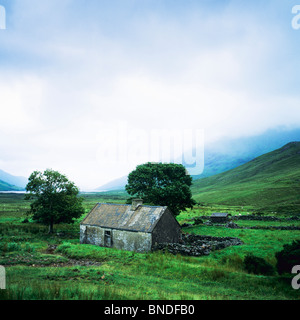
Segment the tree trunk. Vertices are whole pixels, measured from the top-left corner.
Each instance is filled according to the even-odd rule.
[[[49,225],[49,234],[53,234],[54,231],[53,226],[53,221],[52,219]]]
[[[49,232],[47,233],[52,234],[53,234],[53,226],[54,222],[53,215],[52,203],[50,200],[50,213],[51,211],[50,219],[49,228]]]

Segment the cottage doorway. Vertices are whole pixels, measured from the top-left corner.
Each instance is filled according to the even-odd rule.
[[[104,238],[104,246],[107,247],[112,247],[112,231],[105,231]]]

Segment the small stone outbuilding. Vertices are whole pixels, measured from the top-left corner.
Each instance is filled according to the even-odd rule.
[[[227,213],[213,213],[210,218],[210,221],[213,223],[226,223],[230,221],[230,219],[231,215]]]
[[[132,202],[132,205],[114,204],[102,204],[98,203],[91,211],[81,223],[80,228],[80,244],[91,244],[104,247],[115,248],[128,251],[145,252],[151,251],[154,246],[160,243],[178,243],[181,239],[181,227],[171,212],[167,207],[143,205],[143,200],[137,199]]]

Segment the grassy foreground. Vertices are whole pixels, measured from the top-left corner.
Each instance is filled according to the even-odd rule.
[[[259,230],[243,229],[228,229],[223,227],[199,225],[183,231],[202,235],[239,237],[245,245],[215,251],[208,256],[196,258],[159,252],[141,254],[79,244],[79,223],[83,217],[77,220],[74,225],[63,225],[55,226],[55,235],[48,235],[46,227],[31,222],[23,223],[29,203],[24,201],[22,195],[0,194],[0,264],[6,267],[6,290],[0,290],[0,299],[19,300],[141,300],[287,300],[300,299],[300,291],[291,287],[291,275],[280,276],[276,274],[269,276],[248,274],[243,267],[243,259],[248,252],[265,259],[274,266],[276,265],[275,253],[281,250],[285,244],[300,238],[300,231]],[[188,222],[194,217],[209,214],[214,211],[225,211],[234,214],[247,214],[250,208],[212,206],[210,207],[197,207],[181,214],[178,218],[179,223]],[[98,195],[86,194],[84,202],[87,213],[98,202],[125,202],[124,196]],[[252,222],[237,222],[241,225],[275,225],[268,222],[250,221]],[[300,226],[299,222],[291,221],[289,225]]]

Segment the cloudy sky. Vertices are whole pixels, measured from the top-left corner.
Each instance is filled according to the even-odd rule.
[[[0,168],[14,175],[29,176],[32,171],[51,168],[65,174],[83,190],[100,186],[131,171],[139,163],[158,160],[168,147],[164,144],[171,136],[177,147],[169,153],[176,155],[196,145],[208,144],[223,137],[236,137],[256,135],[275,127],[300,127],[300,95],[299,86],[300,64],[300,29],[297,29],[297,16],[291,12],[297,1],[280,0],[248,1],[232,0],[5,0],[0,0],[0,4],[6,11],[6,30],[0,30]]]

